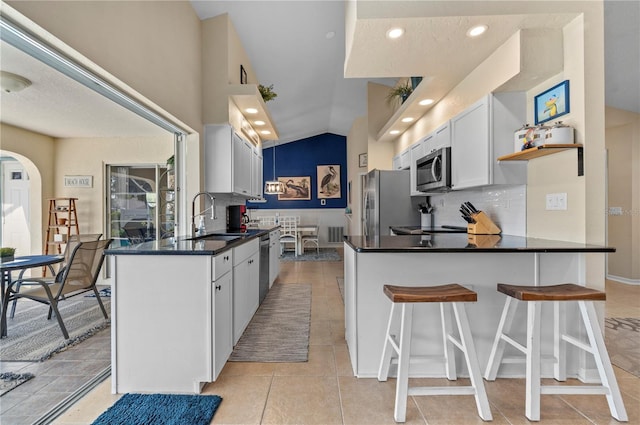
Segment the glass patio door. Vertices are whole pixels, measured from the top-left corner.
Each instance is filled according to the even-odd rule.
[[[164,164],[136,164],[132,165],[107,165],[107,229],[106,236],[114,239],[111,247],[123,246],[173,237],[175,233],[176,218],[175,213],[175,180],[173,168],[169,168]]]

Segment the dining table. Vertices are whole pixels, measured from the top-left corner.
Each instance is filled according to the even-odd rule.
[[[44,267],[48,267],[55,276],[55,272],[52,266],[63,261],[64,255],[28,255],[15,257],[12,261],[0,263],[0,270],[1,274],[0,285],[0,308],[3,320],[6,316],[6,309],[4,306],[4,302],[9,285],[12,281],[11,273],[15,271],[20,271],[18,279],[22,278],[26,270],[33,268]],[[4,326],[0,331],[0,337],[6,336],[7,329]],[[6,324],[6,319],[1,321]]]
[[[319,225],[315,224],[302,224],[298,223],[296,229],[296,240],[297,242],[296,255],[303,253],[302,240],[302,235],[306,233],[313,234],[318,234]]]

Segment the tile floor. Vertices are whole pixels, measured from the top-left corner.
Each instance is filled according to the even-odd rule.
[[[344,316],[341,298],[335,279],[343,274],[342,263],[316,262],[283,263],[279,280],[283,283],[312,282],[312,308],[309,362],[290,364],[252,363],[227,363],[218,381],[207,386],[204,393],[221,395],[224,399],[213,420],[212,424],[393,424],[395,380],[380,384],[376,379],[357,379],[352,376],[343,330]],[[478,424],[482,422],[477,415],[473,398],[469,396],[442,396],[438,397],[412,397],[408,404],[407,424]],[[547,395],[542,397],[542,424],[612,424],[617,422],[610,417],[605,398],[601,396],[555,396]],[[525,424],[530,422],[524,417],[524,379],[501,379],[486,383],[495,424]],[[110,394],[110,380],[108,379],[54,422],[59,425],[89,424],[120,397]],[[612,315],[628,317],[640,317],[640,288],[609,282],[607,286],[608,298],[606,309]],[[615,369],[631,423],[640,424],[640,379],[616,367]],[[441,386],[448,381],[436,379],[421,379],[411,381],[437,382]]]

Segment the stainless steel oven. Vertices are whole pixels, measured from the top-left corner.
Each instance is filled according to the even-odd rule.
[[[421,192],[429,193],[438,192],[445,192],[451,190],[451,147],[443,147],[421,158],[416,161],[416,189]]]

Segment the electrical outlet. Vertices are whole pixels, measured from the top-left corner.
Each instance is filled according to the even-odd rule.
[[[321,204],[322,206],[326,205],[326,199],[321,199]]]
[[[555,193],[551,194],[546,194],[546,210],[567,210],[567,193]]]
[[[623,207],[610,207],[609,210],[609,215],[614,216],[619,216],[623,215],[622,208]]]

